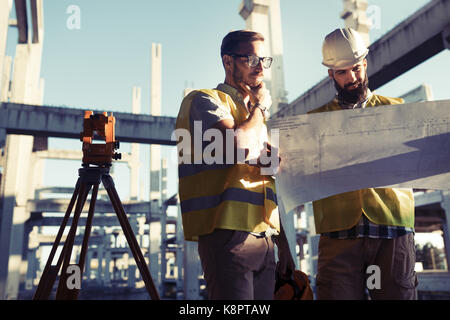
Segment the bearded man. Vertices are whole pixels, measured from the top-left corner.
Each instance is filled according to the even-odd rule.
[[[369,188],[335,195],[313,202],[316,231],[320,236],[316,287],[318,299],[366,299],[368,294],[371,299],[416,299],[417,277],[414,270],[415,262],[414,229],[414,197],[411,189]],[[310,113],[373,107],[381,105],[393,105],[403,103],[403,99],[386,97],[372,93],[368,86],[367,65],[366,57],[369,51],[359,34],[350,27],[335,30],[326,36],[323,45],[323,63],[328,69],[328,75],[334,82],[337,92],[333,100]]]

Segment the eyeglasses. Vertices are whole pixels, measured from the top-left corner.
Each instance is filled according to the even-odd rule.
[[[260,62],[261,61],[264,68],[267,69],[271,66],[273,59],[272,57],[259,57],[255,55],[250,55],[234,54],[230,54],[230,56],[235,57],[243,57],[247,58],[247,63],[249,67],[256,67]]]

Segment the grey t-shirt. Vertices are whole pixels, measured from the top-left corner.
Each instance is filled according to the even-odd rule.
[[[202,121],[202,135],[204,131],[212,127],[220,121],[228,119],[233,120],[231,113],[228,107],[223,105],[218,101],[213,98],[207,94],[199,91],[193,99],[190,111],[190,122],[191,128],[194,128],[194,121]]]

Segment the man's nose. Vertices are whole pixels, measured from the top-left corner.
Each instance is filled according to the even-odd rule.
[[[351,70],[348,74],[347,79],[347,83],[354,83],[357,79],[357,78],[356,74],[352,71]]]
[[[254,68],[258,71],[262,71],[263,69],[262,60],[259,60],[258,63]]]

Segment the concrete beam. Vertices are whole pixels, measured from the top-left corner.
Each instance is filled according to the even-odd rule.
[[[450,1],[444,0],[435,0],[428,3],[408,18],[398,25],[369,47],[370,51],[367,57],[368,65],[369,87],[374,90],[380,87],[442,51],[449,45],[444,38],[448,37],[448,27],[450,23]],[[327,77],[288,105],[281,108],[273,117],[277,118],[292,115],[303,114],[330,101],[335,94],[334,82]],[[326,74],[326,68],[323,73]]]
[[[40,106],[2,102],[0,109],[0,129],[5,128],[8,134],[16,134],[79,139],[80,133],[83,129],[84,110],[71,108]],[[116,119],[116,138],[122,142],[133,142],[151,144],[175,145],[175,141],[171,141],[170,137],[175,127],[176,118],[172,117],[158,116],[153,116],[141,114],[138,115],[129,113],[113,112]]]
[[[1,128],[0,129],[0,149],[3,149],[6,145],[6,130]],[[1,159],[1,155],[0,157]]]
[[[94,228],[98,226],[101,227],[120,227],[120,224],[116,216],[107,216],[101,215],[99,216],[94,216],[93,223]],[[32,224],[39,226],[61,226],[63,217],[45,217],[38,220],[33,220]],[[86,225],[87,218],[80,217],[78,225],[82,227]],[[67,226],[71,226],[73,218],[69,218]]]
[[[110,216],[100,215],[96,215],[93,219],[93,225],[94,227],[98,226],[103,227],[120,227],[120,224],[116,216],[112,215]],[[44,217],[40,219],[33,219],[30,223],[30,225],[35,226],[59,226],[62,224],[63,218],[62,216],[60,217]],[[166,222],[168,223],[175,224],[176,222],[176,218],[168,215]],[[87,218],[81,217],[79,219],[79,226],[85,226]],[[155,222],[159,221],[159,215],[152,215],[150,222]],[[67,226],[70,226],[72,222],[72,218],[69,218]]]
[[[28,200],[27,205],[27,212],[36,212],[59,213],[66,211],[70,201],[70,199],[46,199],[42,200]],[[141,214],[149,212],[150,208],[150,202],[142,202],[130,203],[124,202],[122,203],[126,213],[131,214]],[[115,213],[114,209],[110,201],[108,201],[97,199],[95,207],[95,213]],[[90,200],[88,199],[85,204],[82,212],[87,213],[89,209]]]
[[[30,0],[31,13],[33,34],[32,41],[34,43],[42,43],[43,39],[43,13],[42,0]]]
[[[80,150],[53,149],[40,151],[35,152],[36,156],[41,159],[47,159],[68,160],[82,160],[83,154],[81,148],[82,144],[80,141]],[[131,154],[129,153],[122,153],[122,158],[118,160],[115,160],[115,162],[127,163],[132,161]]]
[[[450,2],[446,0],[436,0],[430,2],[394,28],[383,37],[369,47],[375,54],[369,54],[368,59],[369,68],[373,69],[370,75],[370,85],[374,90],[418,65],[424,61],[444,50],[443,32],[450,23]]]
[[[445,292],[450,292],[450,272],[417,272],[418,280],[418,285],[417,290],[420,291]]]
[[[405,102],[406,103],[416,102],[429,101],[433,100],[433,95],[431,86],[427,84],[423,84],[418,87],[409,91],[401,96],[400,96]]]
[[[442,196],[441,191],[430,191],[432,192],[427,192],[420,194],[416,194],[414,195],[415,205],[417,207],[423,206],[435,203],[440,203],[442,200]]]
[[[28,42],[28,20],[27,15],[26,0],[15,0],[16,18],[17,16],[18,33],[19,37],[18,38],[18,43],[20,43],[24,44]]]
[[[3,92],[6,86],[5,81],[6,76],[4,70],[4,64],[9,63],[9,69],[10,65],[11,57],[7,62],[5,56],[7,40],[9,23],[9,17],[11,9],[12,2],[9,0],[0,0],[0,100],[5,101]],[[7,84],[9,88],[9,80],[10,68],[7,74],[8,82]]]
[[[68,196],[73,194],[74,188],[72,187],[42,187],[40,188],[36,188],[34,194],[34,199],[37,200],[51,199],[51,197],[49,196],[45,197],[44,194],[64,194]],[[99,199],[103,196],[107,196],[107,190],[100,187],[98,193]]]
[[[30,237],[30,241],[31,241],[36,244],[36,243],[40,246],[51,246],[55,243],[56,235],[52,235],[36,234],[38,235],[33,235],[31,239]],[[102,244],[104,240],[103,236],[91,235],[90,234],[89,241],[89,245],[98,244],[96,245]],[[77,246],[81,245],[83,241],[83,235],[77,235],[74,240],[74,245]],[[60,245],[64,245],[65,242],[67,238],[67,235],[63,235],[61,238]],[[57,254],[56,259],[58,256]]]
[[[443,33],[444,44],[446,48],[446,49],[450,49],[450,23],[446,28]]]

